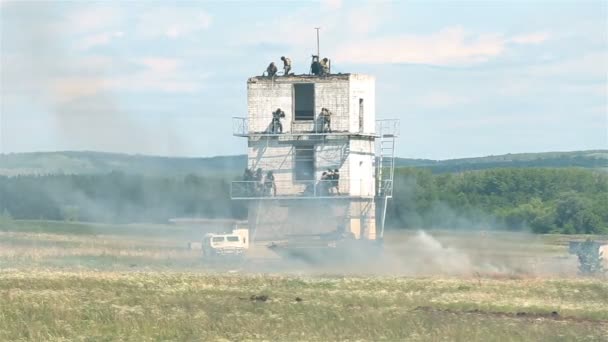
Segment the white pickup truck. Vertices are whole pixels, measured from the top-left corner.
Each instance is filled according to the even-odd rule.
[[[243,256],[249,247],[249,236],[247,229],[235,229],[231,234],[206,234],[203,239],[202,245],[203,255],[206,257],[231,257],[229,256],[239,257]]]

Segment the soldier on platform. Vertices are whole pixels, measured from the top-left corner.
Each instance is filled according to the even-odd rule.
[[[264,183],[264,195],[267,196],[272,194],[272,196],[276,196],[276,188],[275,179],[274,175],[272,171],[268,171],[265,178]]]
[[[266,71],[269,77],[273,77],[277,74],[278,70],[274,62],[271,62],[267,68]]]
[[[327,132],[331,133],[331,117],[332,113],[326,108],[322,108],[320,116],[321,117],[322,129],[323,134]]]
[[[245,190],[248,196],[252,195],[254,192],[254,175],[250,168],[246,168],[244,172],[243,179],[245,183]]]
[[[317,193],[322,196],[326,196],[328,193],[328,176],[327,172],[324,171],[321,176],[320,181],[318,184],[318,189]]]
[[[283,111],[279,108],[277,108],[277,110],[272,113],[271,133],[275,134],[278,133],[282,133],[283,125],[282,127],[281,119],[286,117],[285,116],[285,112]]]
[[[260,168],[258,168],[255,173],[253,179],[253,181],[256,183],[253,183],[255,188],[255,192],[259,194],[263,191],[263,187],[262,178],[263,178],[262,169]]]
[[[331,169],[327,169],[327,171],[323,172],[321,178],[323,186],[323,193],[324,195],[328,195],[332,193],[333,183],[333,170]]]
[[[335,190],[338,195],[342,195],[340,194],[339,185],[339,171],[340,170],[336,169],[332,171],[331,172],[330,177],[331,181],[330,184],[330,188],[335,189]]]
[[[284,70],[284,76],[288,76],[291,69],[291,61],[288,57],[282,56],[281,59],[282,60],[284,65],[283,64]]]

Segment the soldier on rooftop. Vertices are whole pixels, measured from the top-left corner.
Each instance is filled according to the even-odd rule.
[[[291,61],[288,57],[282,56],[281,59],[283,61],[284,65],[284,76],[288,76],[291,69]]]
[[[329,75],[330,71],[329,66],[329,60],[328,58],[324,58],[319,62],[320,66],[320,75],[322,76]]]
[[[267,68],[266,71],[269,77],[273,77],[277,74],[278,70],[274,62],[271,62]]]

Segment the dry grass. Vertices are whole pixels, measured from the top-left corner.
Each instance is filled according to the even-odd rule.
[[[427,279],[334,277],[302,277],[267,275],[230,276],[215,274],[173,273],[151,273],[30,271],[26,272],[11,270],[0,273],[0,340],[128,340],[137,341],[160,340],[238,340],[242,339],[289,340],[458,340],[466,341],[601,340],[608,334],[608,284],[592,280],[502,280],[482,279],[481,286],[477,280],[431,278]],[[268,301],[250,301],[251,294],[263,294],[269,297]],[[544,317],[553,311],[558,311],[559,317]],[[539,316],[516,316],[521,311]],[[421,306],[432,310],[420,310]]]
[[[59,223],[37,223],[33,232],[22,222],[15,231],[5,228],[0,230],[0,341],[97,340],[155,341],[160,340],[356,340],[543,341],[604,340],[608,333],[608,283],[601,279],[579,279],[572,274],[542,278],[538,274],[505,272],[455,276],[397,277],[388,269],[380,276],[338,276],[335,269],[311,272],[291,268],[284,274],[269,273],[259,274],[260,268],[240,268],[240,274],[226,273],[209,269],[198,252],[185,250],[186,243],[198,234],[179,227],[163,226],[94,226],[86,228],[86,234],[73,234],[72,230],[84,225],[64,227]],[[521,264],[524,260],[553,259],[568,255],[563,244],[547,245],[536,240],[524,246],[520,235],[501,235],[501,239],[488,238],[476,243],[473,235],[440,233],[439,239],[450,251],[446,257],[460,257],[464,249],[472,265],[480,258],[485,263],[509,262]],[[399,241],[408,239],[409,233],[392,237],[392,251],[401,252]],[[269,301],[250,301],[251,295],[268,295]],[[404,258],[400,265],[415,264],[421,260]],[[326,271],[328,275],[311,275]]]

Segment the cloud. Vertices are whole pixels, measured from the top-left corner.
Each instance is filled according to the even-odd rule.
[[[536,33],[531,33],[517,36],[510,38],[509,41],[510,42],[518,44],[538,44],[544,42],[549,39],[550,35],[546,32],[534,32]]]
[[[338,10],[342,8],[343,4],[342,0],[321,0],[320,3],[322,9],[325,9],[330,11],[334,11]]]
[[[151,70],[150,71],[157,73],[167,73],[175,71],[178,67],[180,63],[179,59],[171,58],[164,58],[153,57],[149,58],[143,58],[139,62]]]
[[[552,63],[544,63],[540,65],[531,66],[526,72],[528,75],[532,75],[536,77],[541,76],[562,76],[575,75],[578,77],[587,77],[596,78],[603,81],[608,73],[608,50],[604,49],[599,51],[588,52],[579,56],[565,60],[559,60]]]
[[[196,9],[184,8],[152,8],[139,15],[135,31],[137,35],[143,38],[152,38],[165,37],[174,39],[204,30],[209,28],[212,22],[212,17],[204,11]]]
[[[101,91],[104,87],[103,79],[92,77],[64,77],[53,80],[51,88],[53,94],[52,98],[55,103],[65,103],[81,97],[91,96],[96,94]]]
[[[387,7],[385,6],[377,6],[374,4],[367,5],[353,8],[345,12],[344,17],[344,21],[349,31],[358,34],[356,35],[367,34],[375,30],[388,14]]]
[[[471,98],[465,96],[442,92],[434,92],[425,94],[416,98],[413,104],[428,108],[448,108],[450,107],[468,104],[472,102]]]
[[[112,40],[123,37],[124,33],[121,31],[117,31],[113,32],[106,32],[95,34],[85,36],[78,44],[78,48],[85,50],[94,47],[101,46],[109,44]]]
[[[383,63],[415,63],[444,65],[458,63],[471,63],[485,61],[491,57],[501,54],[504,49],[504,41],[501,37],[494,35],[474,35],[466,33],[463,29],[458,27],[445,29],[430,35],[405,35],[379,38],[348,42],[337,50],[336,58],[340,61],[354,63],[368,63],[372,64]]]
[[[335,62],[357,64],[394,64],[407,63],[441,65],[468,65],[486,62],[501,55],[518,46],[543,43],[550,38],[549,32],[535,32],[516,35],[506,35],[499,32],[473,32],[459,26],[446,28],[426,34],[395,34],[381,30],[384,23],[391,23],[397,20],[393,3],[367,3],[347,7],[335,12],[324,11],[313,14],[308,11],[297,11],[262,22],[244,33],[240,32],[234,41],[268,51],[267,46],[282,42],[281,50],[293,56],[305,56],[314,51],[314,26],[321,26],[321,54],[332,56]],[[266,32],[273,32],[271,37]],[[276,27],[284,28],[277,31]]]
[[[124,13],[120,7],[113,7],[106,5],[95,5],[91,6],[88,6],[70,13],[66,24],[72,32],[79,33],[85,33],[114,27],[122,22],[124,18]]]
[[[169,93],[191,93],[200,89],[203,81],[207,78],[208,74],[193,74],[184,69],[180,68],[182,61],[177,59],[158,57],[145,57],[131,60],[131,66],[127,69],[113,75],[105,75],[101,72],[84,76],[70,76],[56,77],[50,81],[53,101],[60,104],[72,101],[82,97],[94,96],[100,93],[109,91],[132,92],[148,92],[146,91]],[[94,61],[90,63],[98,63],[106,61]],[[113,64],[121,64],[119,60]],[[140,66],[139,70],[133,66]]]
[[[444,28],[438,32],[426,35],[406,35],[382,37],[348,42],[336,49],[336,58],[344,62],[369,64],[392,63],[414,63],[439,65],[472,64],[485,62],[504,53],[509,43],[515,40],[520,44],[533,44],[544,41],[545,37],[538,35],[520,36],[513,38],[507,38],[500,34],[477,34],[469,32],[460,27]]]
[[[301,57],[308,58],[316,49],[316,34],[315,27],[320,27],[320,50],[323,55],[333,55],[335,47],[346,41],[353,41],[363,39],[369,34],[377,30],[384,19],[391,16],[392,4],[388,2],[379,3],[351,4],[346,5],[341,2],[321,2],[322,11],[312,11],[308,8],[298,9],[282,15],[273,17],[263,21],[258,21],[247,30],[239,30],[230,42],[240,49],[244,46],[255,48],[268,53],[273,46],[283,54],[289,54],[295,61]]]

